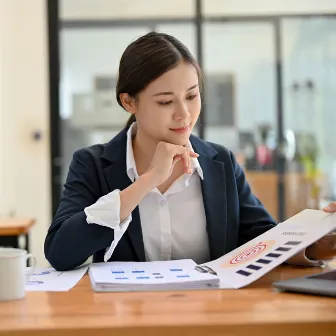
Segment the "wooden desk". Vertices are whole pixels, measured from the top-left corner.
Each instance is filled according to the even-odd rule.
[[[185,335],[183,336],[213,335],[220,336],[224,335],[237,336],[257,335],[288,336],[297,335],[314,336],[336,335],[336,300],[332,298],[273,292],[270,285],[272,281],[321,272],[321,269],[293,268],[289,266],[281,266],[247,288],[236,290],[220,290],[140,293],[96,293],[92,292],[88,277],[84,277],[72,291],[60,293],[28,292],[25,299],[14,302],[0,303],[0,336],[36,336],[75,335],[75,331],[81,336],[93,335],[98,336],[106,335],[131,336],[143,335],[152,336]]]
[[[18,240],[20,235],[24,235],[26,239],[25,248],[29,251],[29,244],[28,237],[29,239],[28,233],[31,228],[35,223],[35,219],[27,218],[0,218],[0,246],[13,247],[18,248],[19,244]]]
[[[0,236],[12,236],[16,235],[17,236],[21,234],[25,234],[29,232],[30,228],[34,225],[35,221],[34,219],[26,219],[10,218],[6,218],[4,219],[0,218]]]

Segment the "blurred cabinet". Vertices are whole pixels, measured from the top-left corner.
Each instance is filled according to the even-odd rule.
[[[312,181],[306,178],[306,175],[302,173],[287,173],[285,176],[285,194],[286,218],[292,217],[299,212],[307,208],[319,208],[319,194],[316,185],[316,181]],[[251,187],[253,192],[263,204],[276,221],[278,219],[278,208],[279,204],[278,195],[278,176],[276,172],[255,172],[247,171],[245,172],[247,180]]]

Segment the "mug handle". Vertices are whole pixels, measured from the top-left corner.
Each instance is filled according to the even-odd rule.
[[[26,255],[26,264],[29,259],[33,260],[32,261],[32,266],[30,268],[29,272],[26,273],[26,282],[28,282],[31,276],[34,272],[36,267],[36,259],[33,255],[29,253],[29,254]]]

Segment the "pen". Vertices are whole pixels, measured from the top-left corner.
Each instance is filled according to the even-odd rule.
[[[196,270],[202,273],[207,273],[207,271],[201,267],[199,266],[195,266],[195,270]]]
[[[217,274],[214,270],[207,266],[201,266],[197,265],[195,268],[195,270],[196,270],[202,273],[209,273],[217,276]]]
[[[217,274],[214,270],[209,267],[204,265],[205,266],[201,266],[208,271],[208,273],[215,275],[217,275]]]

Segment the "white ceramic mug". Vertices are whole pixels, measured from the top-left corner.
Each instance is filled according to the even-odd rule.
[[[0,247],[0,301],[14,300],[23,298],[25,295],[25,287],[31,275],[34,271],[36,264],[36,258],[34,257],[25,250],[13,248],[8,248]],[[28,273],[26,271],[27,262],[28,258],[32,260],[32,266]]]

